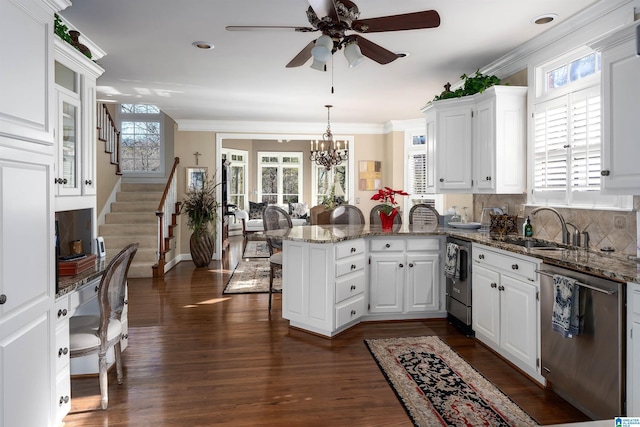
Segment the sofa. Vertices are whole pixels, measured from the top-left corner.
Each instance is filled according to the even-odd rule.
[[[260,233],[264,231],[264,227],[262,217],[262,212],[267,205],[266,203],[259,203],[249,202],[250,206],[250,210],[240,210],[234,211],[234,216],[241,221],[242,227],[242,231],[244,238],[244,247],[246,248],[247,241],[256,233]],[[276,205],[287,211],[291,217],[293,226],[309,225],[309,215],[306,203],[291,203],[284,205]]]

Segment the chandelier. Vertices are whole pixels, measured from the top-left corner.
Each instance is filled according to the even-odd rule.
[[[322,143],[317,140],[311,142],[311,149],[310,160],[320,166],[324,166],[327,171],[333,167],[339,165],[344,161],[348,159],[348,149],[347,140],[344,141],[344,145],[342,148],[339,141],[335,141],[331,132],[330,125],[330,109],[333,105],[324,105],[327,109],[327,119],[328,123],[326,132],[322,136]]]

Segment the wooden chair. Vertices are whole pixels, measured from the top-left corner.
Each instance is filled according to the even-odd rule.
[[[263,215],[264,231],[282,230],[288,233],[292,226],[292,221],[288,213],[283,209],[274,205],[268,205],[265,209]],[[266,234],[266,239],[268,244],[270,255],[270,259],[269,303],[268,308],[270,313],[272,304],[273,282],[275,273],[278,269],[282,269],[283,256],[282,251],[282,238]]]
[[[357,207],[352,205],[341,205],[334,208],[330,215],[329,224],[336,224],[361,225],[365,223],[365,219],[363,214],[361,210]]]
[[[379,213],[382,208],[383,208],[384,204],[380,204],[373,207],[370,212],[370,220],[369,218],[370,225],[381,225],[381,222]],[[397,214],[394,219],[394,224],[402,224],[402,218],[400,213]]]
[[[121,351],[122,325],[120,320],[123,309],[125,296],[125,288],[129,267],[138,247],[138,243],[134,243],[127,246],[114,257],[105,269],[98,288],[99,315],[90,315],[74,316],[70,318],[69,346],[71,358],[85,356],[98,353],[99,377],[101,396],[101,406],[104,411],[108,407],[107,352],[112,346],[114,350],[118,384],[123,384],[123,373]]]
[[[417,225],[438,225],[440,216],[436,209],[432,206],[427,204],[418,203],[411,207],[409,214],[409,223]]]

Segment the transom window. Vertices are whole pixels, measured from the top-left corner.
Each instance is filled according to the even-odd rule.
[[[551,70],[546,72],[546,90],[550,91],[564,86],[600,72],[601,70],[601,64],[600,53],[592,53],[587,55],[563,64]]]
[[[296,203],[302,201],[302,172],[303,174],[302,162],[303,156],[301,152],[258,152],[258,197],[260,201],[272,204],[277,204]]]
[[[119,112],[121,135],[121,168],[123,172],[162,172],[162,123],[160,110],[157,106],[148,104],[121,104]]]

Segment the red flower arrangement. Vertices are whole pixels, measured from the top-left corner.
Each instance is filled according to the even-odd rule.
[[[394,190],[388,187],[383,188],[378,190],[371,198],[371,200],[381,201],[385,206],[380,210],[389,215],[394,208],[398,209],[399,205],[395,201],[395,195],[408,196],[409,194],[402,190]]]

